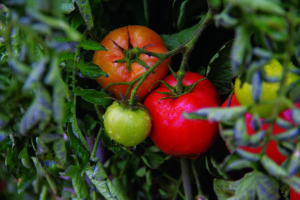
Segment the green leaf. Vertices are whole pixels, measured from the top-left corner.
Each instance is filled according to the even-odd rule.
[[[95,89],[83,89],[78,87],[77,86],[73,92],[75,92],[73,93],[80,96],[85,100],[91,103],[104,106],[107,106],[111,101],[108,97],[110,96],[106,94],[106,93],[94,90]]]
[[[52,190],[56,195],[60,196],[63,188],[62,187],[62,186],[58,181],[57,177],[54,178],[51,174],[47,173],[47,172],[43,167],[38,158],[34,157],[32,157],[32,159],[33,161],[38,174],[46,178]]]
[[[72,129],[72,127],[70,123],[68,125],[67,132],[73,152],[81,158],[82,162],[83,165],[87,164],[89,161],[90,156],[90,152],[88,150],[87,143],[86,145],[82,144],[81,140],[73,133],[74,129]]]
[[[259,199],[279,199],[279,192],[278,194],[279,185],[277,181],[260,172],[253,172],[247,174],[241,179],[236,181],[216,180],[214,182],[214,188],[219,200],[224,200],[229,199],[227,200],[242,199],[252,200]]]
[[[207,77],[213,84],[216,88],[219,94],[222,95],[227,94],[231,91],[233,87],[232,80],[232,69],[230,59],[230,55],[232,47],[233,41],[234,40],[232,40],[228,42],[222,47],[220,49],[210,61],[208,67],[208,73]]]
[[[76,4],[77,5],[84,20],[87,26],[88,30],[91,30],[93,27],[94,26],[93,17],[90,5],[89,0],[75,0]]]
[[[62,138],[54,142],[53,147],[53,149],[55,153],[56,159],[57,157],[58,162],[60,162],[60,164],[64,166],[66,162],[67,155],[67,151],[65,143],[65,140]]]
[[[65,84],[62,80],[58,80],[54,86],[53,90],[52,99],[52,108],[54,120],[59,124],[57,125],[62,125],[65,117],[65,113],[66,109],[65,100],[66,94],[68,94],[68,90]]]
[[[270,174],[274,177],[279,178],[287,177],[288,175],[287,171],[283,168],[277,164],[271,159],[266,155],[263,155],[261,161],[261,162],[264,167],[268,172]]]
[[[233,124],[236,120],[244,115],[247,110],[247,108],[242,106],[237,106],[239,107],[221,108],[206,108],[200,109],[196,111],[189,113],[183,113],[183,116],[188,119],[199,119],[215,121],[222,122],[228,124]]]
[[[60,0],[60,4],[59,4],[62,11],[66,14],[68,14],[75,10],[75,6],[74,5],[73,0]]]
[[[92,182],[103,197],[108,200],[121,200],[126,199],[120,195],[116,189],[112,184],[110,180],[107,176],[99,160],[96,165],[97,166],[91,166],[87,167],[86,172],[87,175],[91,181]]]
[[[25,82],[23,86],[24,89],[27,90],[32,89],[33,86],[41,79],[43,74],[45,71],[46,65],[48,61],[47,59],[44,59],[38,62],[32,64],[32,69]]]
[[[9,65],[12,71],[16,76],[20,81],[21,79],[21,81],[26,79],[26,78],[29,74],[31,70],[30,67],[25,64],[18,61],[14,59],[12,59],[9,61]]]
[[[218,200],[227,200],[234,199],[235,194],[237,186],[240,184],[240,181],[231,181],[218,179],[214,179],[214,190],[218,198]]]
[[[106,51],[105,47],[100,44],[99,43],[89,39],[90,40],[83,40],[80,44],[81,47],[87,50],[102,51]]]
[[[61,173],[61,175],[70,177],[71,178],[73,187],[78,198],[83,199],[88,198],[89,194],[90,194],[89,187],[86,181],[85,182],[85,178],[81,173],[80,168],[77,166],[72,166],[74,165],[70,166],[69,166],[64,173]]]
[[[86,132],[87,136],[92,136],[93,134],[93,130],[96,126],[98,122],[93,119],[94,118],[89,115],[86,115],[83,119],[85,134]]]
[[[250,62],[251,54],[252,49],[250,41],[250,35],[251,33],[246,26],[239,26],[235,31],[236,35],[234,41],[232,45],[231,58],[231,63],[233,68],[233,72],[235,75],[238,74],[243,67],[244,66]]]
[[[0,152],[2,153],[6,153],[7,151],[8,150],[12,148],[13,142],[10,137],[6,136],[3,140],[0,141]]]
[[[263,12],[272,14],[276,14],[281,16],[285,14],[285,9],[278,4],[279,1],[261,0],[227,0],[227,4],[228,3],[232,6],[237,6],[244,10],[246,12]]]
[[[51,99],[50,95],[46,89],[42,87],[38,87],[40,88],[37,88],[36,96],[33,102],[26,112],[22,119],[20,123],[19,128],[20,133],[25,135],[25,134],[29,133],[29,130],[33,128],[36,124],[37,125],[39,130],[42,130],[50,120],[52,115],[51,103]],[[30,131],[30,134],[32,134],[32,131]]]
[[[17,186],[18,192],[19,194],[29,187],[31,184],[36,178],[36,176],[30,173],[23,173],[22,178],[21,176],[18,180],[18,188]]]
[[[136,171],[136,175],[140,177],[142,177],[146,175],[146,167],[145,166],[140,168]]]
[[[101,69],[98,65],[91,63],[84,63],[81,59],[76,65],[80,70],[82,75],[90,79],[95,79],[99,77],[103,76],[107,77],[107,74],[101,70]]]
[[[160,165],[164,163],[164,161],[170,158],[170,156],[166,156],[163,154],[161,152],[156,146],[150,146],[152,147],[144,148],[145,153],[141,156],[141,157],[144,163],[149,167],[153,169],[155,169],[159,167]]]
[[[171,50],[176,48],[180,46],[182,44],[186,42],[195,32],[198,27],[198,25],[195,25],[191,27],[183,30],[177,33],[169,35],[161,35],[161,37],[165,43],[166,47]]]
[[[279,195],[277,191],[278,191],[279,185],[277,181],[275,180],[262,173],[258,172],[254,172],[248,174],[241,180],[239,185],[237,187],[236,196],[235,194],[236,199],[252,199],[254,200],[258,195],[258,199],[279,199]]]

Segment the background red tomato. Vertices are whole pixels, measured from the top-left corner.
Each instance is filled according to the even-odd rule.
[[[275,140],[271,140],[268,145],[266,151],[267,156],[270,158],[275,162],[280,165],[281,165],[284,160],[286,159],[286,155],[280,152],[277,146],[277,142]],[[252,115],[250,113],[246,113],[245,116],[245,120],[246,124],[247,132],[250,136],[255,134],[255,130],[253,128],[251,124],[252,119]],[[291,108],[280,113],[279,116],[282,119],[287,121],[291,123],[293,123],[291,110]],[[258,147],[239,146],[239,148],[244,150],[248,152],[257,154],[261,152],[262,148],[262,146]],[[275,123],[273,129],[272,135],[276,135],[285,132],[286,130]],[[231,100],[230,107],[238,106],[240,105],[234,93]],[[259,119],[262,123],[262,127],[261,128],[262,130],[266,130],[269,128],[269,124],[265,123],[263,123],[263,119]],[[229,97],[222,105],[222,107],[227,107],[229,99]],[[296,107],[300,108],[300,102],[294,104]]]
[[[158,34],[146,27],[142,26],[127,26],[115,30],[111,32],[105,37],[101,43],[108,51],[96,51],[94,55],[93,62],[99,66],[102,70],[108,74],[108,77],[100,77],[95,80],[104,88],[110,83],[119,82],[128,82],[134,80],[143,74],[147,69],[136,62],[132,62],[130,72],[128,72],[127,63],[117,63],[116,61],[123,59],[125,57],[124,53],[120,47],[126,50],[131,49],[130,45],[134,48],[136,47],[145,49],[145,50],[157,53],[164,53],[168,51],[163,41]],[[163,79],[169,70],[168,65],[172,60],[169,58],[161,64],[150,74],[139,88],[136,95],[143,99],[148,93],[151,86],[155,81]],[[109,90],[116,98],[120,99],[120,93],[125,94],[128,87],[127,85],[114,85],[109,88]],[[139,57],[142,61],[150,67],[159,60],[156,57],[144,54],[139,55]]]
[[[156,92],[170,92],[168,88],[163,84],[162,84],[145,99],[144,104],[149,110],[153,119],[152,129],[150,136],[153,141],[160,150],[167,154],[174,156],[195,158],[199,155],[207,151],[215,142],[218,136],[218,130],[217,123],[204,120],[192,120],[183,118],[182,112],[190,112],[207,107],[216,107],[220,105],[220,98],[218,93],[212,83],[207,78],[197,84],[191,92],[174,99],[161,99],[169,96]],[[199,74],[190,72],[187,71],[182,83],[186,86],[190,85],[196,82],[200,79],[205,77]],[[176,86],[176,80],[173,75],[169,75],[164,81],[173,86]]]
[[[271,140],[267,146],[266,153],[266,155],[279,165],[280,165],[286,160],[287,156],[280,152],[277,146],[277,142],[275,140]],[[256,133],[255,132],[251,124],[252,116],[251,114],[247,113],[245,115],[245,119],[247,131],[248,135],[252,135]],[[287,109],[279,114],[279,117],[284,120],[289,121],[287,122],[293,123],[292,116],[292,111],[291,109]],[[238,148],[245,150],[245,151],[257,154],[261,152],[262,148],[261,146],[259,147],[253,147],[239,146]],[[272,135],[275,135],[280,134],[286,131],[285,129],[279,126],[275,123],[273,129]],[[290,199],[292,200],[296,200],[300,199],[300,194],[295,191],[295,190],[291,189],[290,195]],[[236,97],[233,93],[231,101],[229,106],[231,107],[238,106],[240,105]],[[261,128],[262,130],[266,130],[269,128],[269,124],[265,123],[263,123]],[[229,98],[222,104],[222,107],[226,107],[228,106]],[[300,102],[297,102],[293,104],[298,108],[300,108]],[[261,119],[261,122],[263,122],[263,119]],[[300,174],[297,176],[300,177]]]

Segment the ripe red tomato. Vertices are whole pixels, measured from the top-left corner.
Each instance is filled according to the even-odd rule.
[[[204,120],[192,120],[183,118],[182,113],[185,112],[190,112],[207,107],[216,107],[220,105],[220,98],[218,93],[212,83],[206,78],[205,80],[201,81],[195,86],[191,92],[174,99],[161,99],[168,96],[156,92],[170,92],[168,88],[163,84],[161,85],[147,96],[143,104],[148,108],[152,116],[152,129],[150,136],[153,141],[158,148],[165,153],[172,156],[195,158],[209,149],[214,143],[218,137],[218,125],[217,123]],[[187,71],[182,83],[186,86],[191,85],[203,77],[202,75],[190,72]],[[176,80],[173,75],[169,75],[164,81],[173,86],[176,86]]]
[[[143,66],[134,61],[137,57],[150,67],[159,60],[157,57],[145,54],[136,54],[135,48],[142,48],[148,51],[159,53],[165,53],[168,51],[163,41],[158,34],[146,27],[142,26],[129,26],[117,29],[111,32],[105,37],[101,43],[108,51],[96,51],[94,55],[93,62],[99,66],[102,70],[108,74],[108,77],[100,77],[95,80],[104,88],[110,83],[119,82],[129,82],[141,76],[147,69]],[[168,65],[171,61],[171,59],[167,59],[156,68],[153,73],[150,74],[139,88],[136,95],[143,99],[149,92],[150,87],[155,81],[163,79],[168,72]],[[120,93],[125,95],[128,87],[127,85],[114,85],[109,88],[109,91],[117,98],[121,100]],[[130,66],[130,71],[128,71],[127,62],[118,63],[117,61],[125,58],[126,53],[128,58],[132,62]],[[130,51],[130,55],[128,55],[128,51]],[[127,96],[129,99],[130,95]]]
[[[286,155],[282,154],[277,147],[277,142],[274,140],[270,140],[266,150],[266,153],[268,156],[270,158],[275,162],[280,165],[285,161],[286,157]],[[246,113],[245,116],[246,127],[248,135],[254,135],[255,131],[251,124],[252,119],[252,115],[250,113]],[[288,122],[293,123],[291,109],[289,109],[284,111],[279,114],[279,117]],[[262,148],[263,147],[257,147],[239,146],[239,148],[251,153],[257,154],[261,152]],[[276,135],[285,132],[286,130],[275,123],[273,129],[272,135]],[[240,105],[234,93],[232,96],[230,107],[238,106]],[[269,128],[269,124],[265,123],[263,123],[263,119],[259,119],[262,123],[262,127],[261,128],[262,130],[266,130]],[[227,107],[228,102],[229,98],[222,104],[222,107]],[[294,104],[296,107],[300,108],[300,102]]]

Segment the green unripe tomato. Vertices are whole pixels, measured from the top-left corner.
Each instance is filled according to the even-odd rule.
[[[134,146],[141,143],[142,141],[146,139],[150,132],[152,124],[151,123],[151,118],[148,112],[141,108],[134,108],[132,109],[125,105],[118,103],[116,100],[111,106],[110,105],[104,115],[104,127],[106,131],[110,138],[123,145],[128,147],[130,146]]]

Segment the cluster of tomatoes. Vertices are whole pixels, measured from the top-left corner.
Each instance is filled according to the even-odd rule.
[[[176,88],[177,81],[173,74],[163,78],[168,74],[169,70],[168,66],[171,62],[170,58],[163,62],[150,73],[140,86],[136,92],[143,104],[130,105],[121,101],[115,101],[107,110],[104,116],[104,127],[109,136],[116,141],[125,146],[134,146],[140,143],[149,135],[157,147],[166,154],[179,157],[197,158],[201,154],[207,151],[214,143],[218,139],[219,131],[218,123],[206,120],[197,120],[185,119],[182,115],[183,112],[192,112],[202,108],[217,107],[221,106],[220,96],[211,82],[200,74],[189,72],[186,73],[182,82],[185,88],[194,85],[192,89],[187,92],[179,91],[174,92],[170,87]],[[129,99],[132,90],[127,91],[129,86],[128,84],[111,84],[114,83],[126,83],[136,80],[157,62],[158,58],[149,53],[139,53],[138,49],[142,49],[150,52],[162,54],[168,51],[160,37],[154,31],[142,26],[128,26],[112,31],[101,43],[108,51],[96,51],[93,62],[109,75],[105,77],[97,78],[98,83],[104,88],[109,87],[108,91],[119,100],[123,94]],[[235,94],[232,95],[230,104],[228,104],[229,98],[222,104],[222,107],[229,107],[252,104],[251,87],[245,83],[241,88],[239,78],[235,85]],[[275,162],[280,165],[287,157],[278,150],[276,140],[272,140],[268,143],[266,154]],[[262,90],[262,100],[271,101],[276,99],[278,86],[273,83],[263,83]],[[271,126],[264,121],[263,117],[269,117],[273,112],[274,106],[266,107],[256,107],[256,112],[260,115],[262,124],[261,129],[266,130]],[[280,75],[282,71],[280,64],[273,60],[265,69],[268,75],[273,76]],[[284,120],[293,124],[291,110],[281,104],[279,117]],[[253,117],[250,109],[250,113],[245,113],[245,120],[247,127],[247,132],[249,136],[254,135],[256,130],[254,129],[251,122]],[[255,147],[239,146],[238,148],[257,154],[261,152],[263,146]],[[272,132],[273,135],[282,133],[286,130],[275,123]],[[287,85],[299,79],[292,75],[288,75]],[[149,91],[156,82],[163,79],[163,83],[153,90]],[[296,108],[300,108],[300,103],[295,103]],[[133,82],[132,89],[139,82]],[[265,98],[264,93],[268,95]]]

